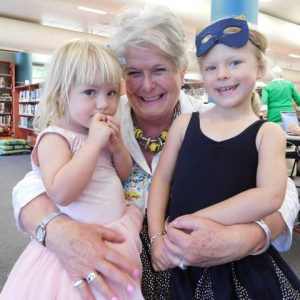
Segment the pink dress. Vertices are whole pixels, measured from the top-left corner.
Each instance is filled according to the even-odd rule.
[[[138,263],[142,270],[142,266],[140,261],[141,243],[139,238],[139,234],[142,222],[142,214],[134,207],[125,208],[124,194],[122,184],[112,164],[111,156],[108,151],[102,151],[97,164],[95,171],[89,184],[76,201],[71,204],[60,209],[72,218],[84,223],[104,225],[120,232],[126,237],[126,242],[119,244],[112,244],[110,245],[129,257],[133,257]],[[73,283],[63,266],[55,255],[45,247],[39,244],[36,240],[32,240],[19,258],[14,266],[2,291],[0,299],[11,300],[25,299],[28,300],[44,299],[42,300],[67,299],[77,300],[81,299],[77,288],[72,287]],[[38,136],[37,145],[40,140],[41,136],[49,132],[54,132],[64,137],[70,145],[70,149],[75,156],[80,147],[86,142],[87,136],[76,133],[58,127],[50,126]],[[139,282],[137,282],[138,288],[135,293],[129,297],[128,293],[117,285],[113,286],[114,290],[118,293],[120,299],[143,299]],[[35,163],[37,160],[37,152],[35,147],[32,153],[32,163],[33,169],[40,176],[40,171],[38,167]],[[102,295],[97,294],[97,299],[105,299]]]

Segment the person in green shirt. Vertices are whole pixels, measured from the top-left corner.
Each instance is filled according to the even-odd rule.
[[[282,123],[281,111],[294,111],[293,99],[298,106],[300,106],[300,96],[298,92],[293,83],[282,78],[282,69],[277,66],[272,69],[274,74],[275,78],[267,85],[263,88],[262,93],[262,106],[261,110],[266,117],[268,121],[270,121],[278,123]]]

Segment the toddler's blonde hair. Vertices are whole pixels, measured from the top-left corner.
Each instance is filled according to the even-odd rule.
[[[57,49],[53,55],[47,71],[46,79],[44,85],[38,114],[35,119],[35,127],[41,130],[65,116],[68,116],[68,96],[71,89],[74,85],[91,85],[96,83],[100,85],[107,83],[116,84],[120,86],[122,73],[118,60],[111,50],[103,46],[99,41],[90,39],[77,39],[69,41]]]

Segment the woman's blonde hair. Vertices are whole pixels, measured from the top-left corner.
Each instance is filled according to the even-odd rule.
[[[166,7],[162,6],[147,6],[145,7],[135,7],[129,8],[115,18],[114,31],[110,37],[109,44],[120,60],[121,65],[125,66],[125,53],[127,48],[132,47],[138,47],[146,50],[149,46],[154,46],[172,59],[177,68],[181,71],[188,64],[186,49],[186,37],[184,27],[179,18]]]
[[[55,122],[65,116],[68,116],[68,96],[71,89],[74,85],[90,85],[96,82],[100,85],[107,83],[117,84],[120,85],[122,72],[117,58],[110,49],[106,48],[98,41],[90,39],[75,39],[67,42],[56,50],[47,69],[47,73],[39,106],[39,112],[35,119],[35,127],[41,130],[50,124]]]

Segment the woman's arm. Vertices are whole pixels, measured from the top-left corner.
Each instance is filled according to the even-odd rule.
[[[290,247],[292,242],[292,238],[294,223],[297,217],[299,211],[300,205],[299,203],[298,192],[294,182],[291,178],[288,178],[287,184],[287,188],[285,196],[283,203],[281,207],[278,211],[278,214],[281,220],[277,220],[278,224],[278,229],[275,222],[275,226],[270,227],[273,241],[273,245],[278,251],[283,252],[288,251]],[[269,225],[268,218],[264,218],[265,222]],[[281,222],[285,226],[280,226]],[[278,234],[278,231],[281,227],[281,230]]]
[[[79,223],[65,216],[59,216],[48,224],[46,234],[46,246],[57,255],[62,262],[67,271],[74,282],[81,278],[85,278],[87,274],[93,270],[98,271],[100,275],[104,281],[93,282],[93,287],[99,290],[110,300],[114,295],[113,289],[109,286],[109,281],[118,283],[126,288],[135,284],[132,278],[142,271],[137,272],[138,268],[133,261],[126,259],[123,255],[106,246],[105,241],[109,241],[115,243],[123,242],[123,237],[113,230],[100,226]],[[41,194],[35,198],[22,208],[19,218],[20,224],[25,231],[34,236],[37,226],[50,214],[58,210],[57,208],[47,196],[46,194]],[[93,295],[87,283],[81,285],[79,290],[83,299],[94,299]],[[21,197],[22,191],[18,191],[13,194]],[[21,201],[18,199],[14,199],[14,204]],[[25,195],[27,190],[23,190]]]
[[[285,136],[281,128],[275,124],[269,123],[265,123],[261,128],[258,134],[257,141],[257,145],[259,156],[257,175],[257,188],[253,188],[238,194],[217,204],[196,212],[195,215],[209,218],[216,222],[226,225],[251,222],[257,220],[274,212],[279,209],[283,201],[286,189],[287,178],[285,160],[285,147],[286,141]]]
[[[167,234],[164,238],[169,257],[172,262],[168,267],[178,266],[179,261],[183,260],[186,265],[206,267],[223,264],[240,259],[258,251],[264,247],[266,243],[266,237],[264,232],[260,226],[255,223],[240,224],[227,226],[212,221],[208,219],[192,215],[187,215],[177,218],[175,223],[171,223],[167,230]],[[272,238],[276,238],[285,228],[285,224],[280,213],[277,212],[264,219],[272,233]]]

